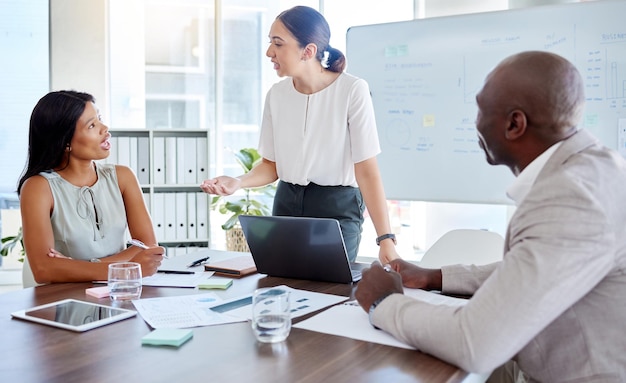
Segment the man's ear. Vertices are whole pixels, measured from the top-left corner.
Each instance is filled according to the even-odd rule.
[[[304,47],[302,57],[303,60],[306,61],[310,59],[314,59],[316,56],[317,51],[317,47],[314,43],[310,43]]]
[[[528,123],[526,113],[519,109],[515,109],[509,113],[508,118],[509,123],[506,129],[505,133],[505,137],[509,140],[515,140],[523,136],[526,131]]]

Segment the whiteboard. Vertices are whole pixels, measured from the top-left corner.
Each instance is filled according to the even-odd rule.
[[[565,57],[575,64],[584,77],[587,99],[585,113],[581,125],[599,138],[604,144],[625,154],[626,118],[626,1],[601,1],[545,6],[522,9],[352,27],[347,33],[348,72],[364,79],[369,83],[373,101],[382,151],[378,158],[386,193],[388,199],[475,203],[511,204],[504,191],[515,178],[507,167],[487,165],[484,153],[479,147],[474,124],[477,110],[475,96],[482,86],[485,77],[500,60],[514,53],[527,50],[549,51]]]

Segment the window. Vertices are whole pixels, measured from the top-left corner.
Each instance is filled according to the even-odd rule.
[[[28,133],[30,115],[35,104],[49,90],[49,63],[48,0],[37,0],[27,4],[18,0],[2,1],[2,12],[0,12],[0,24],[2,28],[0,35],[0,50],[3,54],[3,58],[0,62],[0,113],[1,117],[0,122],[0,193],[14,194],[18,180],[25,165],[27,157]]]
[[[18,196],[15,192],[17,183],[27,159],[28,135],[30,114],[37,101],[49,90],[49,63],[48,0],[39,0],[28,2],[10,0],[2,2],[2,12],[0,12],[0,24],[2,28],[0,35],[0,50],[3,54],[3,58],[0,62],[0,111],[0,123],[0,237],[15,235],[21,225]],[[5,273],[6,270],[19,270],[21,264],[17,259],[17,249],[8,257],[0,257],[0,284],[18,284],[21,274],[15,272]]]

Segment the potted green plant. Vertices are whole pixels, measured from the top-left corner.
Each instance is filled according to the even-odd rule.
[[[249,251],[238,220],[239,215],[271,215],[271,208],[265,201],[272,200],[276,190],[276,184],[272,183],[258,188],[242,188],[243,195],[238,194],[234,194],[230,196],[215,196],[211,199],[210,208],[218,211],[222,214],[230,215],[226,221],[221,227],[226,231],[227,249],[231,251]],[[262,158],[255,148],[244,148],[237,151],[233,152],[236,160],[243,170],[247,174]]]
[[[1,256],[8,256],[16,245],[19,243],[21,247],[20,250],[20,254],[18,259],[20,262],[24,262],[25,254],[22,232],[22,228],[20,227],[17,234],[13,236],[7,236],[2,238],[0,244],[0,252]]]

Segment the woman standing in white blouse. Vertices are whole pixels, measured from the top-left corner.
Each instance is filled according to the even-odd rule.
[[[365,81],[344,72],[346,63],[343,53],[329,45],[330,29],[324,17],[313,8],[297,6],[281,13],[272,24],[269,35],[270,45],[266,52],[279,76],[287,78],[274,85],[267,93],[260,136],[259,151],[264,159],[247,174],[237,177],[220,176],[203,182],[201,188],[209,194],[230,195],[240,188],[258,187],[280,179],[274,201],[273,214],[280,215],[334,218],[339,220],[350,260],[355,261],[360,243],[364,211],[366,207],[376,230],[380,247],[379,258],[384,264],[398,257],[395,247],[395,237],[391,232],[385,196],[376,158],[380,151],[373,107],[368,85]]]

